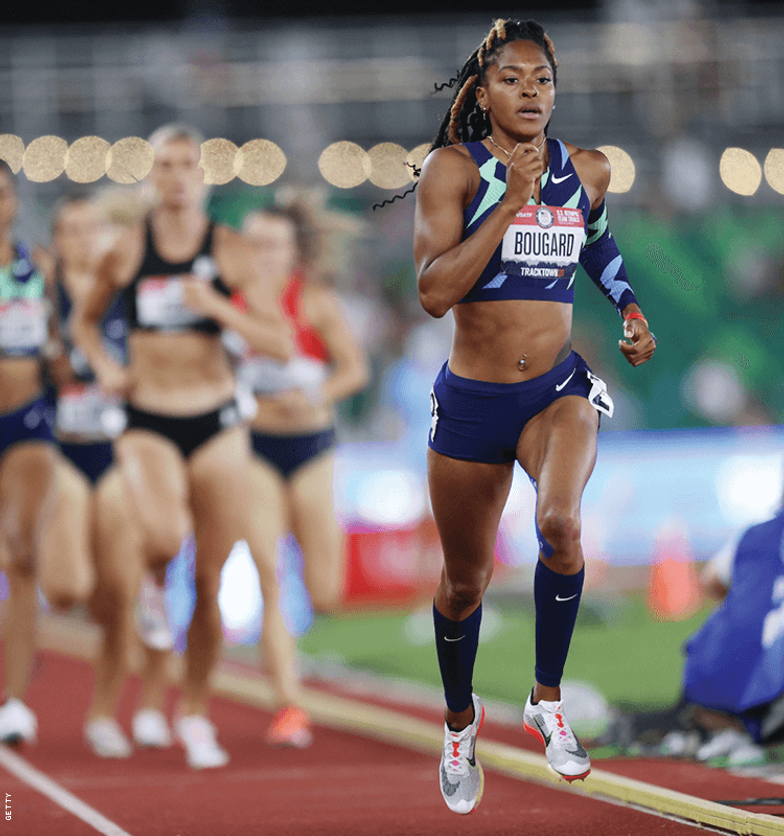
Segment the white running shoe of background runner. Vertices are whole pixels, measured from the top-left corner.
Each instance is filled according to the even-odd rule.
[[[0,708],[0,741],[6,743],[14,745],[24,742],[34,744],[37,738],[37,720],[35,715],[19,698],[9,698]]]
[[[171,650],[174,646],[174,641],[169,624],[166,607],[164,587],[158,585],[150,572],[145,572],[142,579],[136,611],[137,628],[141,641],[147,646],[156,650]]]
[[[446,723],[444,743],[439,772],[441,793],[449,809],[458,814],[467,814],[473,811],[481,801],[484,785],[484,777],[482,768],[475,756],[475,748],[476,738],[484,720],[484,708],[478,697],[473,693],[472,698],[475,716],[471,724],[459,732],[452,731]]]
[[[565,716],[562,701],[548,701],[540,700],[535,706],[532,702],[533,690],[527,698],[524,710],[524,729],[542,742],[545,747],[545,752],[549,768],[559,777],[571,782],[577,779],[585,779],[591,771],[590,758],[574,734]]]
[[[113,759],[123,759],[128,757],[132,754],[133,748],[119,724],[113,717],[101,716],[88,720],[84,729],[85,742],[97,757]]]
[[[175,723],[175,733],[178,740],[185,748],[187,764],[194,769],[203,769],[224,767],[229,761],[229,755],[218,743],[216,737],[216,729],[209,719],[202,715],[180,716]]]
[[[152,709],[141,709],[134,714],[132,721],[132,734],[135,745],[141,748],[169,748],[172,744],[172,738],[168,723],[162,712]]]

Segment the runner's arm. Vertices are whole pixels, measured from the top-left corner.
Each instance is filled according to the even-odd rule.
[[[212,293],[208,313],[220,323],[223,328],[235,331],[247,342],[252,349],[282,362],[288,362],[293,352],[294,346],[293,337],[274,295],[267,287],[255,270],[251,247],[243,236],[224,227],[219,227],[220,235],[216,258],[221,274],[229,285],[242,293],[247,303],[247,310],[241,310],[229,300],[216,293]]]
[[[323,385],[321,392],[324,402],[330,404],[339,402],[363,389],[369,381],[369,367],[365,353],[358,344],[342,312],[337,297],[327,288],[314,286],[305,291],[303,298],[306,314],[318,331],[328,350],[333,366],[332,373]]]

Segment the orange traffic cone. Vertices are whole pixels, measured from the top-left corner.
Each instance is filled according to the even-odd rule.
[[[698,577],[693,561],[685,524],[678,520],[672,521],[657,534],[649,577],[648,608],[659,620],[678,621],[687,619],[699,609],[701,598]]]

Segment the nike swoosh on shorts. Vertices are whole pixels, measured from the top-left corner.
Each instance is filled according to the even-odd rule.
[[[577,369],[573,369],[573,370],[566,380],[559,384],[555,385],[556,391],[561,391],[568,383],[574,375]]]

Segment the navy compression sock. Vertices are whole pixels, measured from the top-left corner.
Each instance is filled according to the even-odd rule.
[[[549,687],[556,687],[560,684],[578,611],[584,579],[584,567],[575,575],[563,575],[556,573],[539,560],[535,569],[534,594],[536,615],[535,638],[536,664],[535,671],[537,683]]]
[[[454,621],[445,617],[433,605],[433,612],[438,660],[448,708],[455,712],[463,712],[472,705],[472,680],[474,664],[477,653],[482,606],[480,602],[479,607],[463,621]]]

